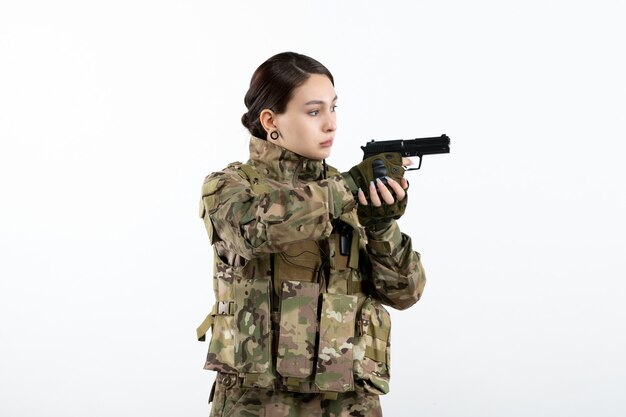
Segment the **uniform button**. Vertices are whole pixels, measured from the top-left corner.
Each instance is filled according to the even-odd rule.
[[[222,384],[225,388],[229,388],[234,384],[235,380],[235,379],[233,376],[229,375],[224,375],[221,382]]]

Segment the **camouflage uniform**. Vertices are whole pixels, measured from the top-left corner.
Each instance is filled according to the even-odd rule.
[[[331,167],[326,178],[321,161],[310,160],[264,140],[252,137],[250,143],[250,159],[247,164],[235,163],[207,177],[202,188],[200,211],[214,249],[214,287],[216,303],[197,333],[201,341],[209,328],[213,332],[204,369],[218,371],[212,415],[253,416],[339,415],[366,416],[381,415],[378,395],[389,391],[390,317],[383,304],[399,309],[407,308],[419,300],[426,282],[419,255],[412,250],[410,238],[400,232],[395,221],[382,231],[366,230],[359,224],[355,200],[341,176]]]

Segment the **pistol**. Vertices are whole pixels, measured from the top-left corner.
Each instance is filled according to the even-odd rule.
[[[423,155],[450,153],[450,139],[445,133],[439,137],[432,137],[401,140],[386,140],[380,141],[372,140],[366,143],[366,145],[361,147],[364,153],[363,159],[382,153],[399,153],[404,157],[419,157],[419,165],[415,168],[409,168],[406,170],[416,170],[420,169]]]

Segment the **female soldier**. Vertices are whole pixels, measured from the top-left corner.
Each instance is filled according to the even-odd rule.
[[[403,165],[411,164],[396,154],[382,154],[365,160],[341,175],[325,163],[335,139],[337,98],[332,75],[323,65],[308,56],[287,52],[272,56],[254,72],[245,100],[247,110],[241,121],[250,132],[250,159],[246,164],[234,163],[204,179],[200,212],[214,248],[214,286],[216,303],[197,333],[201,341],[209,328],[213,329],[205,369],[218,371],[211,395],[213,416],[382,416],[378,395],[388,393],[390,318],[382,303],[403,310],[419,300],[426,281],[418,253],[412,250],[410,238],[400,232],[395,220],[403,214],[407,199]]]

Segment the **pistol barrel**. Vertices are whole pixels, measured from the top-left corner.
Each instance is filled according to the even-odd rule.
[[[450,153],[450,139],[445,133],[439,137],[418,138],[407,140],[388,140],[380,141],[372,140],[365,145],[361,147],[364,152],[364,158],[381,153],[394,152],[398,152],[403,156],[411,157],[412,156],[420,156],[434,154]]]

